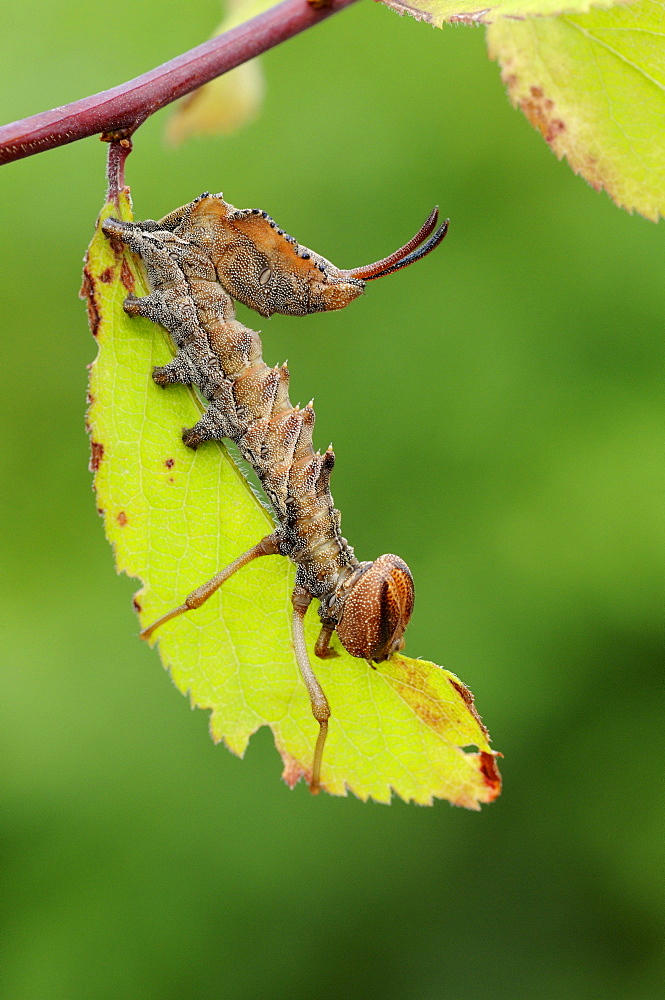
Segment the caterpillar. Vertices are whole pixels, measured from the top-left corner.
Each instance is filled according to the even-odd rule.
[[[331,446],[323,454],[313,449],[312,439],[315,416],[312,404],[294,407],[289,400],[289,373],[286,365],[270,368],[263,360],[260,336],[235,319],[234,299],[267,316],[276,313],[300,315],[343,308],[361,294],[367,281],[385,276],[422,258],[439,244],[447,232],[448,220],[439,225],[436,207],[415,236],[391,255],[370,265],[343,271],[284,232],[264,210],[235,208],[221,197],[207,192],[161,219],[130,223],[108,218],[101,227],[107,236],[121,241],[144,262],[151,291],[146,297],[126,297],[123,307],[129,316],[143,316],[165,327],[178,350],[172,362],[153,370],[152,377],[159,386],[182,384],[196,387],[209,404],[201,419],[181,437],[191,449],[209,440],[231,439],[256,473],[275,514],[276,529],[187,596],[183,603],[140,632],[145,640],[167,622],[202,605],[229,577],[256,558],[277,554],[289,557],[297,567],[292,603],[292,633],[296,658],[318,727],[309,786],[313,794],[319,791],[322,759],[330,715],[330,706],[312,668],[304,636],[304,616],[312,600],[318,598],[321,628],[313,653],[322,658],[336,655],[329,645],[334,632],[349,654],[379,663],[404,646],[403,636],[414,606],[414,583],[408,565],[396,555],[386,554],[371,562],[360,562],[341,532],[341,518],[330,493],[330,476],[336,459]]]

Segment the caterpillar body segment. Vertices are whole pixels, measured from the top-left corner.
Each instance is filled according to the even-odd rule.
[[[447,223],[437,229],[437,209],[411,241],[387,258],[369,266],[345,272],[288,236],[264,211],[235,209],[220,196],[205,194],[160,220],[132,223],[106,219],[102,227],[107,236],[119,239],[144,261],[151,291],[145,298],[128,297],[123,307],[130,316],[141,315],[167,328],[178,351],[171,363],[154,369],[153,378],[162,387],[177,383],[196,386],[210,405],[196,425],[183,433],[183,442],[194,449],[208,440],[230,438],[254,469],[275,512],[276,529],[141,633],[148,640],[162,624],[200,606],[235,572],[260,556],[279,554],[288,557],[297,565],[292,624],[296,657],[319,728],[309,784],[312,792],[318,792],[330,707],[312,669],[305,643],[303,620],[311,599],[318,599],[322,628],[314,650],[318,657],[335,655],[329,644],[334,632],[351,655],[379,662],[403,647],[403,635],[413,608],[414,591],[411,573],[402,559],[389,553],[372,562],[359,562],[341,531],[340,513],[334,506],[329,484],[335,457],[331,447],[323,455],[312,447],[315,414],[311,403],[301,409],[289,400],[289,373],[286,365],[270,367],[263,361],[260,336],[235,319],[234,298],[265,316],[275,312],[297,315],[342,308],[363,293],[364,282],[391,272],[427,254],[445,235]]]

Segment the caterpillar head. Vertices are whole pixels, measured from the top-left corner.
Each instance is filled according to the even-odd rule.
[[[345,582],[341,616],[336,626],[336,631],[343,646],[351,655],[379,662],[385,660],[394,652],[403,648],[404,642],[402,637],[410,619],[414,602],[414,589],[412,576],[406,563],[396,555],[388,554],[380,557],[372,563],[361,563]]]
[[[178,218],[178,234],[191,239],[210,253],[221,285],[234,298],[265,316],[275,313],[300,315],[343,308],[362,293],[366,281],[381,277],[418,260],[437,246],[447,231],[447,220],[437,230],[438,209],[434,210],[414,238],[390,256],[369,266],[346,270],[338,269],[327,259],[303,246],[279,228],[267,213],[257,210],[238,210],[224,201],[221,195],[201,195]]]

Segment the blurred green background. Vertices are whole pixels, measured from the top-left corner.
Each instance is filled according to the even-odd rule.
[[[375,260],[408,238],[437,201],[453,221],[445,244],[422,264],[378,283],[345,313],[259,322],[269,363],[289,359],[294,400],[316,397],[318,445],[333,439],[338,458],[333,487],[346,532],[361,558],[397,551],[413,568],[418,597],[406,652],[442,662],[470,685],[503,759],[504,795],[477,815],[448,807],[381,806],[288,790],[279,780],[281,764],[265,729],[254,737],[244,763],[209,741],[205,713],[190,710],[138,636],[130,599],[136,582],[116,577],[91,491],[84,421],[86,367],[96,352],[78,296],[81,260],[104,195],[104,148],[96,137],[2,168],[3,472],[0,765],[2,772],[2,975],[7,1000],[234,997],[483,1000],[597,997],[654,1000],[663,983],[663,832],[660,537],[656,528],[662,503],[663,229],[620,211],[552,156],[538,134],[509,106],[479,29],[434,30],[364,2],[265,56],[268,96],[261,119],[232,139],[196,140],[177,152],[164,146],[165,111],[142,127],[127,168],[138,218],[158,217],[207,189],[222,190],[235,205],[266,208],[296,238],[345,267]],[[204,39],[220,17],[214,0],[165,0],[157,7],[118,0],[110,7],[28,0],[2,14],[4,82],[0,118],[6,122],[122,82]]]

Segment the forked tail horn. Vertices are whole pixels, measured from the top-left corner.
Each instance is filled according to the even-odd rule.
[[[385,276],[420,259],[434,249],[445,237],[448,228],[449,220],[445,220],[436,230],[439,210],[437,205],[430,214],[421,228],[410,241],[387,257],[372,264],[340,272],[345,276],[366,281]]]

